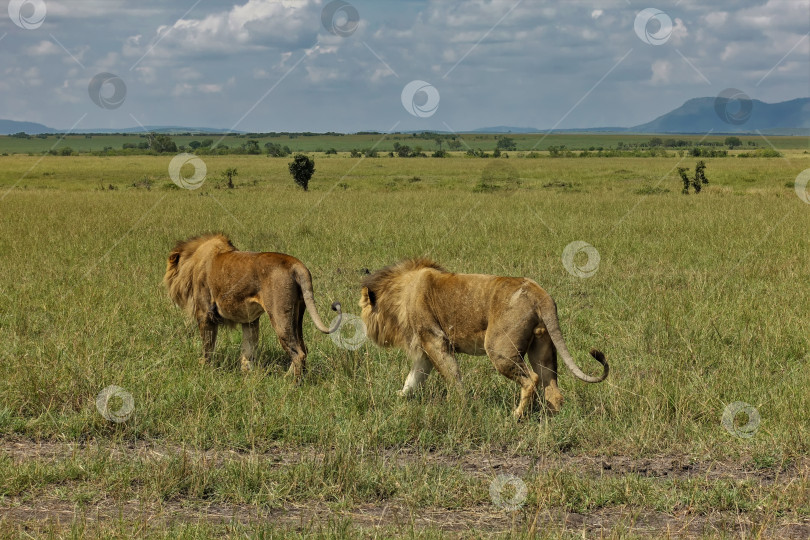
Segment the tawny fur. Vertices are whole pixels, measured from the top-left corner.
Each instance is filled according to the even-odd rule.
[[[371,274],[363,281],[360,300],[361,316],[370,339],[381,346],[403,348],[414,363],[400,394],[409,395],[416,391],[435,367],[453,389],[460,389],[460,374],[455,358],[457,352],[475,355],[488,355],[498,371],[518,384],[521,390],[520,401],[514,412],[515,417],[523,416],[542,383],[544,401],[552,412],[559,411],[563,401],[557,383],[557,352],[576,377],[586,382],[600,382],[607,377],[609,369],[603,354],[595,349],[590,354],[603,365],[603,374],[598,378],[584,374],[570,355],[561,334],[555,304],[547,292],[530,279],[487,275],[450,273],[430,259],[407,259]]]
[[[316,310],[310,272],[299,259],[280,253],[238,251],[224,234],[215,233],[198,236],[178,243],[169,255],[163,281],[171,300],[197,322],[203,341],[203,360],[210,359],[215,345],[218,326],[241,324],[243,330],[242,353],[241,361],[243,370],[251,369],[258,338],[258,322],[262,313],[266,312],[283,348],[292,357],[291,372],[299,380],[304,370],[307,350],[302,337],[303,311],[308,311],[316,327],[323,333],[334,332],[340,325],[340,305],[336,301],[331,308],[338,312],[338,319],[332,328],[325,327]]]

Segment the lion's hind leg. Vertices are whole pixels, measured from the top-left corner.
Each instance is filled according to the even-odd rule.
[[[500,338],[488,339],[485,348],[490,359],[498,371],[506,377],[516,382],[520,389],[520,400],[513,413],[514,418],[521,418],[532,402],[541,378],[528,367],[521,352],[506,335]]]
[[[241,371],[246,372],[252,370],[254,358],[258,343],[259,337],[259,319],[249,323],[242,324],[242,340],[240,361],[241,365]]]
[[[296,382],[300,382],[303,378],[306,367],[307,348],[303,340],[303,315],[305,307],[302,299],[292,311],[286,310],[277,302],[267,311],[273,328],[283,349],[291,357],[291,364],[287,374],[292,376]]]
[[[550,338],[543,327],[541,328],[538,335],[532,342],[528,352],[528,357],[531,365],[534,372],[538,374],[543,387],[543,395],[546,405],[551,413],[557,413],[561,409],[563,402],[563,397],[559,389],[557,382],[557,356],[556,351]]]

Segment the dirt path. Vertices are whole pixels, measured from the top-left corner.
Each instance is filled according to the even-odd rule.
[[[671,515],[661,512],[614,507],[601,509],[586,515],[569,512],[559,508],[545,510],[535,515],[494,511],[491,505],[457,509],[427,508],[411,509],[400,503],[358,505],[351,510],[329,508],[317,503],[286,506],[282,509],[266,510],[247,505],[217,504],[191,507],[187,504],[174,502],[157,505],[145,505],[137,501],[116,502],[104,500],[91,507],[82,507],[60,500],[40,499],[34,502],[11,499],[0,504],[0,526],[58,524],[67,526],[77,520],[92,523],[125,518],[128,522],[149,524],[149,528],[156,529],[176,523],[207,523],[216,525],[270,523],[305,531],[327,523],[332,518],[350,518],[354,528],[367,529],[385,526],[405,532],[430,528],[437,529],[454,536],[472,532],[491,534],[505,533],[513,530],[524,531],[534,523],[535,531],[552,528],[595,537],[603,537],[620,530],[640,536],[683,538],[696,538],[722,533],[738,536],[756,536],[801,539],[810,538],[810,519],[782,519],[770,523],[728,512],[719,512],[706,515]]]
[[[568,512],[562,508],[546,509],[535,515],[528,508],[509,513],[490,504],[453,510],[425,507],[413,508],[395,499],[382,503],[356,505],[349,510],[329,506],[317,501],[271,509],[251,505],[221,504],[208,505],[190,501],[151,503],[105,499],[85,507],[54,498],[33,500],[29,497],[0,498],[0,525],[20,526],[49,522],[67,525],[79,518],[91,523],[120,517],[157,527],[178,522],[202,522],[217,524],[269,522],[302,530],[339,518],[350,518],[354,527],[369,529],[384,526],[406,531],[436,528],[458,537],[474,531],[492,533],[535,527],[542,531],[550,526],[598,538],[616,531],[632,532],[641,536],[689,538],[723,532],[743,536],[760,533],[767,537],[810,539],[810,516],[783,516],[771,522],[762,516],[725,512],[672,515],[651,510],[617,506],[602,508],[586,515]],[[458,456],[408,450],[385,450],[378,456],[395,466],[416,463],[452,466],[472,477],[489,479],[499,474],[522,476],[537,470],[572,468],[582,475],[599,476],[634,474],[659,479],[745,479],[761,484],[783,484],[810,476],[810,458],[766,468],[753,467],[750,460],[712,461],[681,455],[634,458],[623,456],[556,456],[537,459],[520,456],[479,452]],[[282,447],[260,454],[221,450],[193,451],[177,446],[163,446],[145,443],[112,446],[90,442],[83,444],[0,439],[0,454],[20,463],[31,460],[56,461],[87,453],[108,452],[115,458],[160,459],[188,452],[191,456],[221,464],[235,460],[260,459],[283,466],[321,457],[314,449]]]
[[[596,476],[635,474],[653,478],[699,478],[752,480],[760,483],[783,482],[793,478],[810,476],[810,457],[804,457],[785,464],[776,463],[769,467],[755,467],[749,457],[734,461],[720,461],[701,459],[684,454],[667,455],[639,458],[624,456],[557,456],[534,458],[503,453],[472,452],[459,456],[435,452],[421,452],[411,449],[381,450],[379,457],[396,465],[419,463],[457,467],[472,477],[492,477],[499,474],[513,474],[518,476],[546,469],[575,468],[585,474]],[[109,452],[112,457],[159,459],[186,453],[190,456],[219,465],[225,462],[239,460],[260,459],[281,465],[290,465],[323,457],[323,454],[309,448],[281,446],[266,452],[256,453],[227,450],[201,450],[145,442],[129,445],[114,445],[91,442],[82,444],[0,438],[0,455],[6,455],[15,461],[34,460],[57,460],[80,454],[100,452]]]

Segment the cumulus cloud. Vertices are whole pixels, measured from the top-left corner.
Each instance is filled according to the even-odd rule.
[[[318,27],[312,22],[319,20],[319,6],[312,0],[291,1],[287,0],[248,0],[246,4],[233,6],[228,10],[209,14],[201,18],[195,18],[192,13],[170,25],[162,25],[157,28],[151,39],[146,39],[140,34],[130,36],[127,40],[125,52],[130,56],[143,55],[180,60],[190,57],[199,58],[212,55],[235,55],[249,51],[261,51],[275,48],[289,50],[313,45],[316,41]]]
[[[48,0],[48,17],[40,32],[22,32],[7,18],[0,20],[0,30],[9,33],[0,48],[4,99],[0,104],[0,117],[23,116],[59,127],[69,127],[86,104],[91,112],[88,120],[131,125],[132,115],[149,124],[232,125],[272,87],[272,93],[244,121],[243,129],[386,129],[400,120],[402,129],[469,129],[484,125],[515,124],[551,127],[567,114],[560,127],[579,127],[596,124],[629,125],[646,121],[692,97],[712,95],[724,87],[739,87],[766,102],[806,91],[806,69],[810,46],[806,35],[808,0],[727,0],[711,3],[682,2],[665,7],[674,25],[669,41],[657,47],[641,42],[633,30],[634,17],[644,5],[618,0],[553,4],[512,0],[424,0],[398,3],[350,1],[361,17],[356,31],[348,38],[331,34],[321,25],[321,11],[329,0],[231,0],[227,2],[174,3],[161,0],[142,0],[135,4],[121,0]],[[118,112],[100,111],[87,98],[87,80],[102,70],[120,75],[128,85],[127,102]],[[410,118],[400,105],[400,93],[407,82],[419,78],[437,86],[442,95],[440,111],[429,119]],[[54,40],[58,39],[84,67],[80,67]],[[289,104],[306,102],[304,110]]]
[[[62,53],[61,49],[51,41],[44,40],[33,46],[28,48],[28,54],[34,56],[39,56],[59,54]]]
[[[671,83],[672,71],[672,63],[667,60],[655,60],[651,67],[652,75],[649,81],[654,85],[666,85]]]

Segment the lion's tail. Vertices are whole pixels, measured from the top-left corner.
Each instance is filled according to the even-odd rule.
[[[311,276],[308,270],[302,265],[295,267],[294,273],[296,281],[301,289],[306,308],[310,315],[317,329],[324,333],[333,333],[340,327],[342,316],[341,306],[339,302],[334,302],[331,307],[332,310],[337,312],[338,316],[332,328],[327,327],[322,321],[317,311],[315,303]]]
[[[601,351],[594,349],[590,351],[591,356],[604,366],[602,375],[598,377],[585,374],[576,363],[568,350],[562,335],[559,325],[556,306],[550,296],[546,295],[538,309],[540,318],[541,318],[550,336],[555,347],[561,356],[565,364],[578,379],[588,383],[597,383],[605,380],[609,372],[609,367],[604,355]]]

